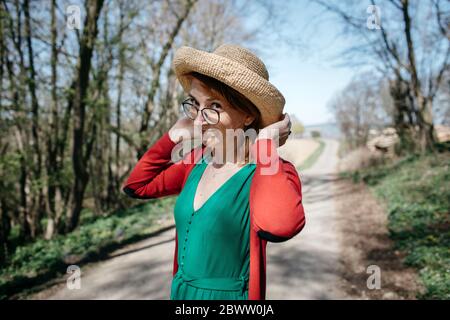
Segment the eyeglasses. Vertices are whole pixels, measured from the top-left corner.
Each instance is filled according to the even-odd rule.
[[[199,111],[198,107],[193,104],[190,100],[192,100],[189,98],[182,102],[182,105],[183,111],[186,115],[186,116],[192,120],[195,120],[197,116]],[[220,114],[217,110],[210,108],[203,108],[201,111],[203,117],[206,121],[209,124],[213,125],[218,123],[220,119]]]

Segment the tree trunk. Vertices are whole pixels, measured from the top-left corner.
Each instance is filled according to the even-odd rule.
[[[422,152],[434,149],[435,140],[431,106],[428,100],[423,97],[419,76],[417,72],[414,45],[411,33],[411,19],[409,13],[409,0],[401,0],[404,25],[404,31],[407,45],[407,49],[409,66],[409,71],[411,75],[411,80],[412,92],[417,103],[418,107],[418,123],[420,135],[420,147]]]
[[[33,170],[33,180],[40,183],[42,172],[42,157],[39,134],[39,109],[40,109],[36,94],[36,74],[34,66],[34,60],[32,43],[31,41],[32,37],[30,12],[29,7],[29,0],[25,0],[23,5],[25,18],[25,26],[26,40],[28,52],[28,66],[29,72],[28,85],[31,98],[32,128],[32,139],[33,137],[32,146],[34,151]],[[41,232],[41,226],[40,222],[42,215],[45,211],[45,202],[43,188],[39,187],[37,194],[31,193],[34,205],[31,209],[31,234],[32,238],[36,238]]]
[[[85,142],[84,136],[85,114],[87,90],[89,82],[89,76],[95,40],[97,36],[98,30],[97,24],[101,9],[103,5],[103,0],[88,0],[86,7],[87,16],[85,21],[83,33],[80,45],[80,49],[78,61],[78,72],[75,84],[75,93],[73,105],[74,110],[73,147],[72,159],[74,174],[73,196],[71,208],[67,220],[66,231],[69,232],[75,229],[78,224],[80,214],[82,207],[82,203],[87,184],[89,180],[89,175],[87,169],[87,161],[89,161],[90,151],[88,147],[85,153],[82,148]]]
[[[56,215],[56,190],[58,181],[57,150],[57,141],[59,133],[58,105],[57,88],[57,72],[58,54],[56,46],[57,37],[56,16],[56,0],[52,0],[51,9],[51,45],[52,45],[50,66],[51,64],[51,105],[50,132],[48,132],[47,141],[48,150],[47,159],[47,212],[48,217],[46,230],[45,233],[45,238],[48,239],[52,238],[55,233],[57,228]]]

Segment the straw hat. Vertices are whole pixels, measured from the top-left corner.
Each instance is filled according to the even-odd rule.
[[[183,88],[186,92],[190,92],[190,81],[186,74],[190,72],[197,72],[216,79],[235,89],[249,99],[261,111],[261,126],[264,127],[280,120],[285,103],[285,99],[278,89],[269,82],[269,75],[265,65],[256,55],[247,49],[237,45],[223,44],[212,53],[185,46],[180,47],[175,53],[173,61],[173,65],[175,73]]]

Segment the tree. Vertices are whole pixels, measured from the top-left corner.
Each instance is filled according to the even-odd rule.
[[[87,90],[89,83],[89,75],[94,47],[98,31],[97,23],[103,4],[103,0],[88,0],[86,3],[86,9],[87,15],[85,20],[82,38],[81,38],[76,77],[73,83],[73,98],[68,101],[73,104],[73,149],[72,158],[74,174],[73,195],[71,209],[67,217],[66,232],[72,231],[78,224],[79,217],[82,207],[82,203],[86,186],[89,180],[89,175],[87,169],[87,163],[90,157],[95,136],[95,126],[93,129],[94,133],[84,149],[85,141],[85,131],[84,133]]]
[[[68,28],[64,7],[67,2],[54,0],[43,2],[24,0],[0,0],[0,7],[0,262],[4,261],[14,247],[42,236],[49,239],[56,235],[74,230],[82,220],[83,209],[90,209],[94,215],[105,215],[133,204],[132,200],[121,194],[121,184],[142,153],[176,121],[180,113],[179,103],[184,93],[174,74],[171,64],[176,47],[190,45],[202,49],[212,49],[223,42],[249,44],[259,34],[247,28],[244,18],[257,6],[263,6],[270,17],[270,1],[176,0],[150,1],[125,1],[76,0],[70,3],[80,7],[80,29]]]
[[[435,142],[433,122],[433,103],[437,93],[441,87],[443,78],[449,71],[450,47],[449,43],[448,12],[444,12],[444,1],[437,0],[428,2],[402,0],[374,1],[367,2],[365,7],[356,2],[341,4],[329,1],[314,0],[328,12],[338,16],[344,27],[345,35],[358,39],[358,46],[349,48],[343,56],[349,61],[361,60],[369,60],[383,76],[391,79],[392,94],[398,110],[396,122],[400,133],[415,132],[415,125],[419,130],[418,135],[411,138],[421,151],[432,150]],[[367,23],[366,16],[361,15],[361,10],[365,9],[370,5],[382,8],[381,24],[372,30],[364,27]],[[409,131],[403,128],[408,127]]]
[[[364,73],[357,76],[339,93],[334,98],[330,103],[329,108],[334,112],[336,119],[341,131],[345,137],[346,147],[353,149],[365,145],[371,129],[381,129],[389,123],[388,115],[390,111],[390,100],[386,101],[378,97],[385,95],[385,88],[382,83],[373,78],[371,73]]]

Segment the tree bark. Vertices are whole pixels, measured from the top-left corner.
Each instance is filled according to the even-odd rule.
[[[429,99],[425,98],[422,92],[420,81],[417,71],[414,46],[411,34],[411,20],[409,12],[409,0],[402,0],[402,11],[404,23],[404,30],[407,46],[408,59],[411,78],[411,84],[415,99],[418,106],[418,116],[420,135],[420,147],[422,152],[429,150],[433,150],[436,141],[434,133],[434,129],[432,115],[432,111]]]
[[[75,229],[78,224],[80,213],[82,209],[82,204],[86,187],[89,180],[89,175],[87,169],[87,163],[90,153],[89,145],[84,153],[83,146],[85,142],[84,132],[85,120],[86,99],[89,82],[89,75],[91,68],[91,63],[94,47],[94,43],[96,39],[98,31],[97,23],[103,4],[103,0],[88,0],[86,6],[87,16],[85,20],[83,33],[80,44],[80,48],[78,62],[78,72],[75,84],[75,92],[73,105],[74,111],[73,122],[73,147],[72,160],[74,173],[73,198],[71,207],[67,219],[66,231],[69,232]]]
[[[59,110],[57,91],[57,65],[58,61],[57,38],[58,33],[56,23],[56,0],[52,0],[51,7],[51,59],[50,63],[51,67],[51,114],[49,126],[50,130],[47,137],[47,163],[46,167],[47,171],[47,211],[48,219],[45,234],[45,238],[48,239],[52,238],[58,227],[59,221],[56,221],[56,200],[56,195],[59,178],[58,179],[59,173],[57,162],[57,142],[59,134],[59,120],[58,116]]]
[[[28,66],[29,72],[28,81],[28,86],[31,98],[32,130],[31,129],[33,139],[32,146],[34,151],[33,172],[34,173],[33,177],[34,181],[39,182],[41,181],[42,173],[42,156],[39,129],[39,111],[40,107],[38,101],[36,93],[36,74],[34,65],[34,61],[32,41],[32,32],[29,5],[29,0],[24,0],[23,6],[25,18],[25,27],[26,41],[28,52]],[[41,232],[40,220],[45,211],[45,202],[43,188],[39,188],[38,195],[32,195],[34,205],[31,209],[31,237],[36,238]]]

